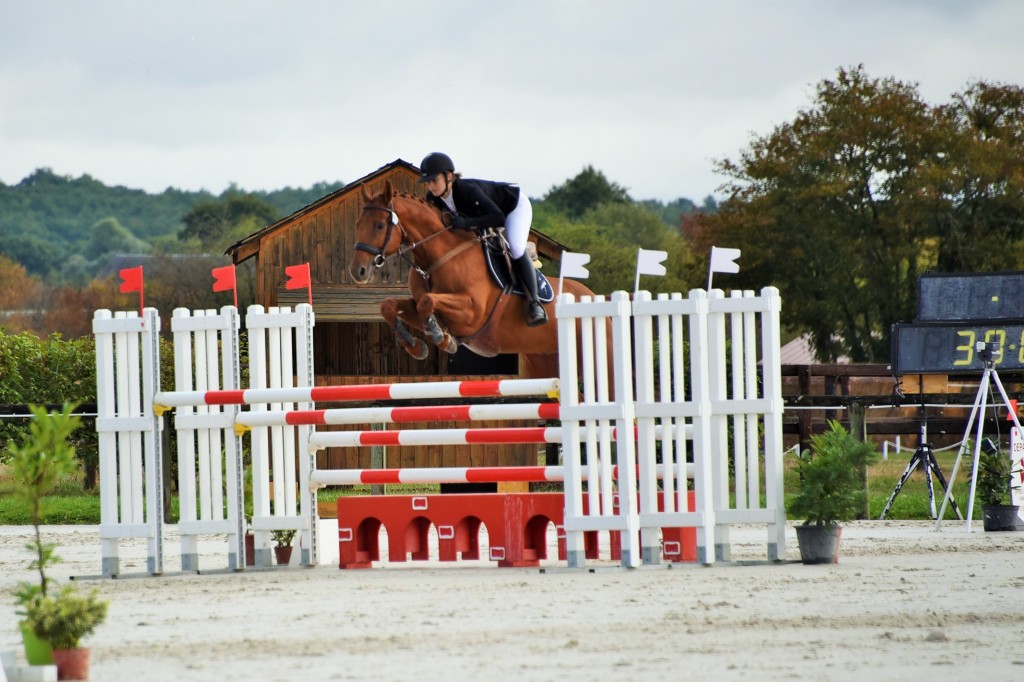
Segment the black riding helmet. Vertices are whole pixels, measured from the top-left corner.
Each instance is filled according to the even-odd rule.
[[[438,152],[434,152],[425,156],[420,165],[420,175],[418,179],[418,183],[426,183],[439,174],[446,172],[455,172],[454,164],[449,156],[443,153]]]

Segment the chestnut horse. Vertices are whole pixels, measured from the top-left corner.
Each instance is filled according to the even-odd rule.
[[[445,226],[440,210],[418,197],[395,192],[388,181],[383,192],[374,196],[362,185],[363,208],[356,224],[356,245],[348,268],[355,283],[368,283],[375,268],[381,268],[389,257],[404,257],[412,263],[408,282],[411,298],[382,300],[381,315],[394,331],[399,345],[417,359],[424,359],[429,351],[423,341],[412,336],[408,328],[423,332],[442,350],[453,354],[460,343],[479,355],[490,357],[502,352],[524,355],[527,377],[558,376],[558,337],[553,302],[545,305],[550,321],[535,327],[527,327],[524,315],[525,299],[502,291],[489,274],[478,234]],[[577,281],[564,280],[564,292],[579,298],[594,293]]]

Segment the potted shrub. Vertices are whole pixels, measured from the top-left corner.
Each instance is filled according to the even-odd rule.
[[[73,586],[57,588],[45,570],[59,561],[55,543],[44,543],[40,529],[47,510],[47,496],[52,494],[58,483],[77,469],[74,447],[67,442],[70,435],[80,424],[80,418],[72,414],[74,407],[65,403],[60,413],[51,414],[39,406],[30,406],[33,418],[27,435],[20,444],[9,446],[9,463],[14,495],[24,504],[34,529],[34,536],[28,547],[34,555],[28,569],[38,573],[38,584],[21,580],[13,592],[21,619],[19,623],[26,648],[26,658],[30,664],[57,663],[59,679],[87,679],[88,671],[72,670],[63,661],[65,644],[71,640],[76,647],[81,637],[92,632],[106,617],[107,604],[98,599],[96,592],[80,597]],[[39,640],[50,647],[52,653],[48,654],[37,649]]]
[[[76,470],[74,448],[68,444],[68,437],[80,424],[80,418],[71,414],[73,407],[65,404],[61,413],[52,415],[40,407],[30,406],[33,418],[29,425],[29,431],[19,444],[8,444],[8,461],[12,484],[12,494],[26,510],[34,531],[33,539],[27,546],[33,556],[28,569],[38,574],[38,583],[20,581],[13,592],[27,661],[33,666],[53,663],[49,645],[37,637],[29,626],[27,620],[29,608],[45,597],[52,586],[52,580],[45,574],[48,568],[60,560],[55,554],[56,544],[43,542],[40,528],[49,506],[47,498],[54,490],[60,481]]]
[[[979,455],[977,472],[976,495],[982,506],[983,526],[985,531],[1011,531],[1016,529],[1019,507],[1012,504],[1012,474],[1019,473],[1014,470],[1013,461],[1008,454],[1003,452],[990,439],[986,438],[982,441]]]
[[[873,443],[856,440],[839,422],[832,420],[826,432],[811,436],[811,449],[799,454],[797,468],[800,478],[800,488],[790,502],[789,511],[793,517],[804,519],[804,523],[796,528],[802,563],[832,563],[836,558],[841,529],[839,523],[853,518],[864,506],[865,491],[862,476],[863,469],[878,455]]]
[[[287,565],[290,561],[293,548],[292,543],[297,530],[291,529],[285,530],[272,530],[271,533],[272,538],[275,543],[274,551],[277,564],[282,565]]]
[[[53,662],[57,667],[59,680],[88,680],[89,649],[80,647],[81,639],[91,634],[106,619],[108,603],[100,599],[96,589],[86,593],[81,592],[71,585],[66,585],[46,596],[32,602],[27,608],[26,622],[35,635],[52,647]]]

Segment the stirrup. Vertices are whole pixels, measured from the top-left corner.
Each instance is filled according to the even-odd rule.
[[[526,323],[528,327],[535,327],[544,324],[548,321],[548,317],[546,311],[543,306],[535,302],[531,302],[527,304],[526,315]]]

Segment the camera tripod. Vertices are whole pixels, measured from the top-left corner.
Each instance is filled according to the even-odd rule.
[[[983,359],[985,366],[979,387],[965,431],[963,443],[966,443],[976,422],[976,434],[974,440],[973,460],[969,500],[965,531],[970,533],[974,505],[980,453],[982,448],[984,424],[984,415],[991,383],[994,382],[1018,432],[1022,429],[1016,412],[994,367],[993,354],[996,349],[989,347],[991,344],[978,343],[978,355]],[[955,480],[965,448],[961,446],[957,455],[950,478],[950,486],[947,490],[936,523],[936,531],[941,530],[942,515],[951,496],[952,484]]]
[[[885,518],[902,488],[913,472],[920,466],[925,474],[929,499],[931,518],[937,519],[935,497],[932,477],[933,473],[948,496],[950,488],[938,464],[931,446],[927,442],[927,417],[924,404],[920,404],[919,410],[920,428],[918,445],[879,517],[880,521]],[[949,499],[959,520],[964,518],[951,495]]]

